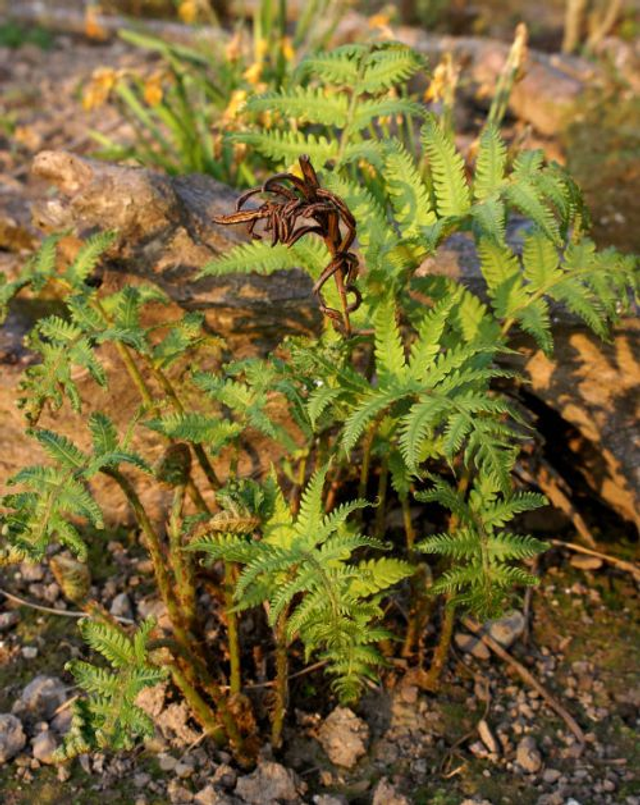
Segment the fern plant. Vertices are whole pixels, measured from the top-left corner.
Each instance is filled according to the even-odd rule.
[[[165,298],[155,287],[141,284],[110,293],[94,282],[93,272],[113,241],[109,233],[92,237],[66,265],[52,236],[14,281],[0,285],[0,309],[5,310],[17,293],[57,294],[61,311],[38,322],[28,341],[37,360],[25,372],[21,403],[32,434],[48,461],[19,471],[10,482],[19,488],[0,500],[1,561],[38,561],[61,546],[86,559],[85,525],[102,526],[100,503],[90,490],[96,474],[107,475],[126,500],[136,520],[170,624],[165,635],[146,622],[131,637],[89,602],[83,602],[91,619],[80,627],[89,645],[110,662],[115,672],[77,662],[70,669],[90,696],[78,704],[75,725],[60,757],[107,746],[128,747],[151,726],[134,703],[140,689],[169,675],[207,734],[230,745],[242,763],[256,756],[258,731],[247,681],[242,621],[248,609],[263,608],[274,653],[271,740],[281,744],[288,705],[288,669],[298,645],[321,662],[339,699],[351,702],[375,678],[395,644],[387,604],[393,596],[408,597],[409,619],[402,652],[418,665],[424,658],[426,595],[446,597],[441,638],[430,667],[431,683],[438,680],[457,607],[484,617],[495,614],[514,589],[536,581],[521,563],[545,548],[544,543],[505,528],[517,514],[544,503],[542,496],[514,489],[512,471],[528,426],[503,387],[519,381],[504,365],[516,327],[533,337],[546,352],[553,348],[552,306],[563,305],[603,336],[636,286],[635,260],[610,250],[598,251],[585,234],[588,221],[578,190],[565,172],[535,151],[511,154],[494,126],[484,127],[473,166],[466,163],[449,128],[398,89],[423,63],[409,48],[394,44],[371,47],[356,45],[308,55],[292,83],[248,99],[251,127],[228,136],[285,168],[304,151],[317,163],[326,198],[346,204],[356,220],[359,276],[361,302],[353,312],[353,336],[328,324],[320,334],[285,340],[273,355],[219,363],[220,340],[215,338],[216,368],[211,370],[211,341],[197,312],[149,326],[144,308]],[[202,270],[205,275],[302,267],[316,282],[335,258],[322,234],[322,219],[290,245],[259,240],[240,246]],[[86,383],[109,384],[106,348],[114,350],[139,396],[120,433],[106,412],[89,411],[77,368],[86,370]],[[474,244],[485,288],[479,296],[455,280],[424,270],[425,263],[454,232]],[[91,447],[42,424],[43,416],[66,405],[83,419]],[[142,472],[171,500],[166,516],[153,522],[137,489]],[[202,606],[204,585],[219,602],[225,641],[206,642]],[[278,470],[247,477],[255,435],[270,442]],[[414,505],[425,506],[429,518],[449,519],[443,533],[424,539],[411,516]],[[133,447],[142,428],[164,443],[163,457],[153,465]],[[385,516],[396,503],[401,508],[405,543],[396,542]],[[510,237],[513,215],[525,218],[524,237]],[[339,305],[328,290],[325,311]],[[427,574],[428,556],[439,557]]]
[[[88,697],[75,701],[71,728],[65,737],[64,743],[56,752],[56,760],[60,762],[84,753],[107,749],[132,749],[136,740],[154,735],[154,722],[135,702],[140,691],[162,682],[169,675],[166,668],[151,662],[149,656],[149,639],[156,623],[151,619],[143,622],[131,638],[120,629],[106,620],[100,622],[87,619],[80,622],[79,629],[83,638],[90,648],[104,657],[112,667],[113,672],[80,660],[73,660],[65,666],[73,675],[79,687],[88,693]]]

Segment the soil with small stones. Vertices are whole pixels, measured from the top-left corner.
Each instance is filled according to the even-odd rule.
[[[588,737],[584,748],[578,745],[562,720],[499,659],[480,659],[456,647],[452,652],[439,695],[428,695],[411,684],[402,663],[392,664],[379,687],[371,688],[354,713],[369,728],[365,754],[350,768],[331,764],[318,739],[322,724],[336,705],[320,673],[304,675],[291,682],[295,710],[290,714],[284,752],[273,759],[266,751],[255,777],[235,768],[231,758],[205,741],[168,688],[156,698],[158,733],[135,753],[85,756],[62,768],[47,764],[45,733],[57,744],[68,725],[68,706],[46,714],[20,714],[28,738],[23,749],[0,768],[0,797],[3,803],[85,803],[94,798],[104,803],[243,803],[262,785],[303,802],[407,802],[455,805],[464,801],[542,805],[639,804],[636,771],[640,766],[638,742],[640,692],[637,671],[640,649],[637,590],[630,577],[606,566],[575,567],[564,552],[553,551],[542,560],[541,585],[531,596],[528,632],[511,647],[511,651],[575,717]],[[16,49],[0,48],[0,269],[9,272],[31,247],[37,235],[29,224],[28,202],[47,190],[28,176],[30,157],[43,148],[68,148],[85,154],[94,150],[88,130],[94,127],[115,137],[127,137],[127,126],[109,106],[90,114],[80,111],[80,89],[95,67],[148,67],[150,58],[117,42],[100,45],[58,36],[46,52],[31,43]],[[2,599],[0,606],[0,713],[10,713],[27,685],[39,675],[58,677],[70,700],[76,694],[71,677],[62,670],[66,660],[87,655],[73,617],[48,567],[2,570],[0,587],[60,614],[46,613]],[[149,563],[133,532],[91,535],[92,597],[122,616],[163,615],[153,597]],[[213,643],[220,627],[212,601],[204,596],[199,604],[212,613],[205,630]],[[247,667],[248,682],[261,683],[265,664],[257,662]],[[249,615],[243,619],[243,631],[250,637],[261,625]],[[428,646],[432,649],[438,618],[430,626]],[[618,214],[632,215],[631,205]],[[256,693],[257,708],[265,706]],[[612,553],[626,546],[611,545]]]

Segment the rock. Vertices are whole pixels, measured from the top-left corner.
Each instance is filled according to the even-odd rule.
[[[490,649],[480,640],[474,636],[462,632],[458,632],[454,636],[455,645],[461,650],[472,655],[477,659],[484,660],[488,660],[491,655]]]
[[[15,715],[7,714],[0,714],[0,765],[11,759],[23,749],[26,743],[26,736],[24,732],[22,723]]]
[[[45,575],[44,567],[40,564],[35,564],[27,562],[22,562],[20,565],[20,573],[24,582],[38,582],[43,580]]]
[[[372,800],[372,805],[410,805],[410,800],[403,795],[398,793],[392,784],[386,778],[382,778],[375,787]]]
[[[559,770],[551,768],[547,768],[543,773],[542,778],[545,783],[549,784],[553,784],[558,781],[561,776],[562,776],[562,772]]]
[[[504,647],[509,648],[523,633],[525,629],[526,623],[524,616],[521,612],[515,610],[501,618],[491,621],[487,624],[488,632],[490,636]]]
[[[325,794],[320,795],[314,795],[313,800],[314,805],[347,805],[347,800],[341,797]]]
[[[155,723],[159,728],[163,736],[175,746],[185,746],[191,744],[199,738],[199,733],[194,730],[188,723],[190,719],[191,715],[189,708],[185,701],[169,704],[155,719]]]
[[[17,714],[25,713],[48,721],[52,718],[55,712],[67,699],[67,690],[65,684],[57,677],[37,675],[24,689],[18,701],[14,705],[11,711]]]
[[[23,657],[28,660],[34,660],[38,655],[38,648],[34,646],[25,646],[20,649],[20,651]]]
[[[73,711],[72,707],[66,707],[55,716],[51,722],[51,726],[58,734],[63,735],[67,733],[71,727],[73,716]]]
[[[200,805],[233,805],[233,803],[238,801],[224,793],[217,791],[212,785],[208,785],[195,794],[192,801]]]
[[[348,708],[338,707],[331,712],[318,731],[318,740],[332,763],[349,769],[353,767],[362,756],[366,754],[369,737],[369,729],[367,724]]]
[[[133,619],[133,608],[129,596],[125,593],[120,593],[113,598],[109,611],[115,617],[122,617],[130,619]]]
[[[171,780],[167,787],[167,794],[172,805],[181,805],[192,802],[194,797],[193,793],[188,789],[183,786],[176,780]]]
[[[500,748],[497,740],[493,734],[486,720],[482,718],[477,727],[480,738],[491,754],[499,754]]]
[[[20,617],[17,611],[11,610],[12,611],[4,612],[0,613],[0,632],[8,631],[16,625],[19,621]]]
[[[591,571],[600,569],[603,564],[603,560],[599,558],[586,555],[576,554],[570,560],[571,566],[584,571]]]
[[[38,734],[32,741],[32,753],[35,759],[44,764],[49,765],[54,764],[53,755],[57,747],[57,742],[51,730],[47,730]]]
[[[256,769],[250,775],[239,778],[234,793],[245,802],[255,805],[265,805],[276,801],[293,802],[299,802],[295,774],[280,764],[270,761],[260,762]]]
[[[169,754],[165,753],[160,753],[157,758],[160,769],[165,772],[170,772],[174,770],[178,762],[176,758]]]
[[[542,758],[534,738],[531,736],[526,736],[518,742],[516,754],[516,759],[519,765],[528,773],[535,773],[540,770],[542,763]]]
[[[134,703],[143,710],[148,715],[155,720],[160,714],[164,707],[167,684],[162,682],[153,686],[144,688],[137,696]]]
[[[640,443],[636,437],[639,398],[637,380],[640,369],[637,357],[640,353],[640,321],[626,318],[614,330],[610,341],[604,342],[583,328],[564,324],[554,330],[554,360],[537,351],[533,353],[526,364],[530,392],[559,414],[580,432],[566,444],[576,456],[576,466],[592,489],[624,518],[640,528]]]
[[[213,784],[229,790],[232,790],[236,784],[237,778],[237,774],[236,770],[226,763],[222,763],[215,770],[212,780]]]

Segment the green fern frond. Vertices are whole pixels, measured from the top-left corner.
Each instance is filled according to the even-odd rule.
[[[296,161],[301,154],[307,154],[318,168],[323,167],[328,161],[337,159],[339,152],[339,146],[337,140],[333,139],[329,140],[323,135],[318,135],[298,131],[273,129],[266,131],[253,131],[237,133],[230,137],[233,141],[242,143],[276,162],[289,165]]]
[[[433,116],[429,116],[422,130],[422,138],[425,150],[429,160],[429,165],[433,180],[437,212],[440,217],[457,216],[463,215],[469,210],[470,204],[469,189],[466,181],[464,162],[461,156],[456,149],[451,135],[443,131]]]
[[[396,221],[403,236],[409,239],[420,234],[422,228],[434,224],[436,219],[432,206],[429,192],[416,167],[414,159],[398,141],[391,141],[386,148],[384,178]]]
[[[64,275],[66,280],[74,287],[82,286],[87,280],[106,251],[112,246],[116,239],[116,232],[106,231],[92,236],[82,245],[73,261],[68,267]]]
[[[485,127],[481,136],[476,164],[473,190],[476,199],[484,200],[498,192],[504,179],[507,156],[506,146],[500,135],[499,130],[493,125]]]
[[[290,247],[280,242],[273,247],[269,241],[255,241],[235,247],[227,254],[208,263],[203,268],[199,276],[221,276],[231,273],[253,273],[270,274],[278,270],[297,268],[305,270],[313,277],[317,277],[329,261],[329,254],[323,242],[315,238],[305,238]]]
[[[249,112],[258,113],[266,111],[279,114],[286,118],[293,118],[299,122],[316,123],[335,126],[342,129],[346,124],[348,107],[348,99],[346,95],[336,93],[328,94],[322,88],[314,87],[295,86],[290,89],[270,92],[250,98],[245,106]]]

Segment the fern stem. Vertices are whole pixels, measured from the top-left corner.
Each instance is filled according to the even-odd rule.
[[[439,689],[442,673],[448,657],[451,642],[455,620],[455,606],[451,601],[450,597],[446,599],[443,620],[439,639],[430,668],[426,675],[424,684],[427,689],[435,692]]]
[[[125,344],[115,341],[116,350],[124,365],[131,379],[145,404],[152,411],[158,415],[160,411],[159,406],[133,358],[130,351]],[[197,508],[207,513],[209,509],[197,486],[191,477],[187,484],[187,489],[189,494]],[[106,318],[106,314],[99,302],[96,303],[98,309]]]
[[[227,628],[228,647],[230,666],[230,690],[233,695],[241,691],[241,672],[240,651],[237,614],[234,609],[234,594],[237,577],[237,568],[235,564],[230,562],[225,562],[225,576],[224,587],[225,609]]]
[[[185,629],[180,608],[174,592],[171,576],[168,571],[160,539],[133,485],[125,475],[115,468],[104,468],[100,471],[115,480],[127,499],[133,510],[137,521],[145,538],[145,543],[154,567],[154,572],[159,591],[168,611],[172,626],[180,642],[188,646],[189,642]]]
[[[196,613],[195,608],[195,588],[192,556],[183,550],[181,528],[181,520],[184,501],[185,486],[178,486],[174,491],[173,501],[167,530],[169,539],[170,560],[177,583],[177,596],[181,605],[184,619],[187,629],[192,630],[194,626]]]
[[[272,722],[272,734],[271,741],[273,748],[278,749],[282,744],[282,735],[288,699],[288,646],[286,632],[288,612],[288,607],[280,615],[277,622],[275,635],[276,643],[276,665],[275,698]]]
[[[415,646],[424,631],[426,604],[426,581],[424,572],[419,572],[417,568],[410,581],[410,605],[407,629],[401,655],[405,657],[411,656]],[[409,495],[401,495],[400,497],[406,540],[406,545],[409,561],[415,561],[414,547],[416,535],[411,519]]]
[[[386,503],[388,484],[388,462],[386,454],[381,464],[378,488],[378,504],[376,510],[374,530],[375,536],[380,539],[383,539],[385,528]]]
[[[298,467],[297,479],[291,491],[290,508],[293,514],[297,514],[300,504],[300,498],[305,479],[308,457],[308,453],[305,453],[300,460]]]
[[[371,426],[366,437],[363,448],[363,453],[358,490],[358,498],[365,498],[366,496],[370,470],[372,448],[377,428],[377,420],[375,420]]]

